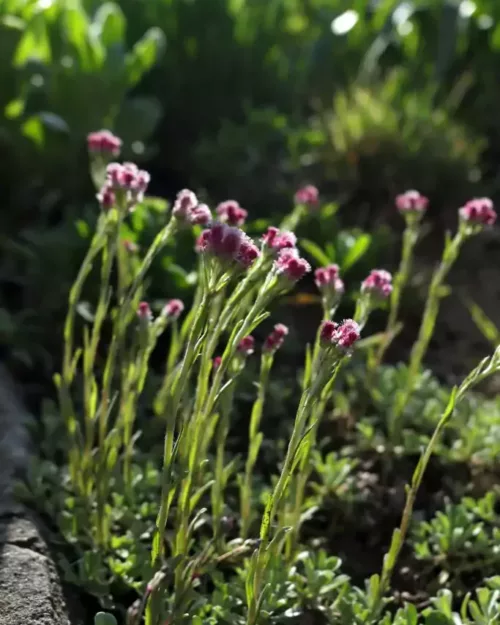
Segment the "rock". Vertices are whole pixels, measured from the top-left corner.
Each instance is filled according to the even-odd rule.
[[[49,550],[35,524],[27,518],[5,517],[0,520],[0,625],[71,625],[69,610],[64,597],[60,580],[55,566],[51,559]]]

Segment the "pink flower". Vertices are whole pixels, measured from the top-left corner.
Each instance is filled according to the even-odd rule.
[[[265,340],[263,349],[264,351],[273,352],[279,349],[282,345],[286,336],[287,336],[289,332],[288,327],[283,324],[276,324],[272,332],[268,336]]]
[[[120,192],[126,194],[127,203],[130,209],[136,203],[141,201],[150,181],[150,176],[148,172],[141,170],[133,163],[127,163],[121,164],[113,162],[108,165],[106,170],[107,180],[107,184],[115,193]]]
[[[318,189],[314,186],[310,185],[306,185],[298,190],[295,195],[295,200],[296,204],[303,204],[309,206],[316,206],[319,201],[319,193]]]
[[[114,192],[110,185],[106,183],[101,189],[99,193],[96,196],[102,210],[106,211],[112,209],[116,204],[116,197]]]
[[[274,264],[278,274],[285,276],[290,281],[295,282],[299,280],[307,273],[311,271],[311,267],[307,261],[299,256],[299,254],[296,248],[292,248],[290,249],[282,249],[279,253],[278,257]]]
[[[213,358],[213,368],[215,372],[220,366],[222,362],[222,357],[220,356],[215,356],[217,357]]]
[[[167,318],[173,320],[177,320],[182,313],[184,309],[184,303],[179,299],[172,299],[167,302],[163,310],[163,315]]]
[[[227,223],[231,226],[242,226],[245,222],[248,215],[247,211],[241,207],[237,201],[233,200],[228,200],[219,204],[216,211],[220,221]]]
[[[250,335],[243,338],[240,342],[238,346],[238,351],[245,356],[249,356],[249,355],[253,354],[255,346],[255,338]]]
[[[192,191],[185,189],[178,192],[172,211],[173,216],[184,221],[188,221],[190,213],[198,206],[198,200],[196,195]]]
[[[378,270],[376,269],[371,271],[368,277],[363,282],[361,288],[361,292],[375,295],[381,298],[386,298],[392,293],[392,275],[388,272],[384,270]]]
[[[121,149],[122,143],[121,139],[116,136],[108,130],[101,130],[99,131],[90,133],[87,137],[87,143],[88,149],[91,154],[100,154],[106,156],[118,157]]]
[[[143,321],[151,321],[153,316],[152,313],[150,306],[148,302],[143,301],[141,301],[138,307],[137,314],[140,320]]]
[[[459,214],[462,221],[466,222],[472,225],[489,226],[493,225],[496,221],[497,215],[492,202],[490,198],[479,198],[468,201],[459,211]]]
[[[326,320],[321,324],[320,331],[320,339],[322,343],[329,345],[331,344],[336,331],[338,327],[338,324],[330,320]]]
[[[202,232],[196,243],[196,248],[198,252],[207,253],[211,254],[224,262],[235,262],[245,268],[249,268],[260,254],[259,250],[247,235],[240,229],[221,223],[215,223],[208,229]]]
[[[285,231],[281,232],[278,228],[271,226],[262,237],[262,241],[266,248],[276,252],[287,248],[295,248],[297,240],[295,233]]]
[[[333,264],[328,266],[316,269],[315,272],[315,283],[319,290],[325,293],[343,294],[344,290],[344,284],[339,275],[339,268],[337,264]]]
[[[199,204],[191,210],[188,215],[189,222],[194,225],[201,225],[205,226],[209,224],[212,218],[211,212],[209,208],[206,204]]]
[[[132,253],[137,253],[139,248],[137,247],[139,246],[132,241],[127,239],[122,241],[122,243],[127,252]]]
[[[360,329],[358,324],[353,319],[347,319],[342,322],[335,330],[332,337],[332,343],[338,348],[342,350],[349,350],[360,338]]]
[[[429,202],[428,198],[422,195],[417,190],[410,190],[397,196],[395,202],[396,206],[400,213],[405,214],[409,213],[414,214],[423,214],[426,210]]]

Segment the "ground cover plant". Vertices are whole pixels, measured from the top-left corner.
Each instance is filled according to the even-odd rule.
[[[472,199],[459,209],[456,233],[446,235],[444,249],[429,286],[420,328],[407,363],[395,367],[384,364],[385,354],[401,328],[400,307],[429,201],[415,190],[400,194],[394,204],[405,223],[400,265],[394,277],[384,269],[372,269],[352,301],[352,318],[337,319],[346,290],[337,264],[313,268],[299,253],[294,231],[318,209],[322,198],[311,184],[295,192],[293,209],[277,227],[272,226],[253,239],[243,231],[248,214],[234,199],[221,203],[214,212],[190,190],[181,191],[149,249],[144,254],[123,234],[130,230],[130,216],[144,200],[150,175],[131,163],[117,163],[121,139],[104,130],[89,135],[90,170],[101,212],[92,239],[69,296],[62,366],[55,379],[59,404],[45,407],[42,455],[23,491],[54,520],[66,543],[60,559],[67,580],[95,597],[103,611],[94,616],[96,625],[119,623],[135,624],[382,623],[495,623],[500,619],[500,578],[495,576],[497,526],[494,478],[500,435],[500,403],[480,397],[476,386],[500,370],[500,346],[496,346],[459,385],[449,390],[422,368],[442,300],[448,292],[446,279],[467,240],[494,224],[497,216],[489,198]],[[280,371],[280,353],[293,334],[274,314],[277,303],[311,274],[322,302],[322,318],[302,364],[294,362],[290,381]],[[190,232],[197,254],[197,285],[190,311],[177,298],[157,305],[148,301],[148,274],[155,258],[167,244],[183,244]],[[277,437],[269,437],[267,422],[271,406],[291,413]],[[382,309],[388,319],[378,334],[366,333],[372,317]],[[99,283],[96,302],[86,302],[85,293],[90,281]],[[245,422],[245,436],[234,429]]]

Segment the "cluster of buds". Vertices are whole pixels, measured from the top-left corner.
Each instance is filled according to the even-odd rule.
[[[375,297],[375,298],[383,300],[390,296],[393,290],[392,283],[392,275],[388,272],[384,270],[375,269],[370,272],[368,277],[362,282],[361,288],[361,292]]]
[[[289,331],[288,327],[283,324],[276,324],[271,332],[265,340],[263,348],[264,352],[275,352],[282,346],[286,336],[288,335]]]
[[[297,249],[295,248],[285,248],[280,251],[277,258],[274,263],[274,268],[278,276],[283,277],[288,282],[296,282],[302,278],[307,273],[311,271],[311,266],[305,259],[301,258]]]
[[[408,219],[419,220],[423,215],[427,209],[428,203],[429,202],[428,198],[422,195],[417,190],[410,190],[397,196],[395,201],[396,207],[400,213]]]
[[[319,191],[315,186],[311,185],[306,185],[298,190],[295,194],[295,203],[299,205],[303,205],[311,207],[317,206],[319,199]]]
[[[220,221],[231,226],[241,227],[245,222],[248,215],[247,211],[241,207],[237,201],[233,200],[228,200],[219,204],[216,210],[217,215]]]
[[[496,222],[497,216],[492,200],[488,198],[481,198],[468,201],[459,211],[460,221],[475,230],[480,230],[487,226],[492,226]]]
[[[253,336],[250,335],[243,338],[240,342],[237,349],[239,353],[246,357],[251,355],[254,353],[255,345],[255,340]]]
[[[212,216],[209,207],[205,204],[199,202],[197,197],[192,191],[185,189],[178,193],[172,210],[172,214],[179,222],[194,225],[199,225],[206,226],[211,222]]]
[[[281,231],[275,227],[269,227],[266,233],[261,238],[265,250],[270,250],[273,254],[279,252],[284,249],[296,248],[297,236],[293,232]]]
[[[153,320],[153,314],[151,308],[148,302],[142,300],[139,304],[137,311],[137,315],[141,323],[148,324]]]
[[[125,205],[127,210],[132,210],[135,205],[142,200],[149,183],[150,179],[149,173],[139,169],[134,163],[126,163],[122,164],[113,162],[108,165],[106,169],[106,181],[97,196],[103,210],[109,209],[116,205]]]
[[[87,145],[89,153],[93,156],[96,155],[108,159],[117,157],[120,153],[122,145],[121,139],[106,129],[90,133],[87,137]]]
[[[353,319],[347,319],[338,324],[329,320],[323,322],[320,329],[320,335],[321,345],[326,348],[333,347],[343,353],[348,353],[360,338],[360,327]]]
[[[184,303],[179,299],[170,299],[166,304],[163,309],[162,314],[165,318],[169,320],[176,321],[184,310]]]
[[[323,297],[325,307],[329,309],[335,307],[338,303],[345,290],[343,280],[340,278],[338,265],[333,264],[315,270],[315,283]]]
[[[215,223],[209,228],[203,231],[197,241],[196,248],[197,252],[208,254],[216,258],[222,263],[226,265],[234,264],[239,267],[244,268],[249,268],[259,256],[260,252],[251,239],[240,229],[220,223]]]

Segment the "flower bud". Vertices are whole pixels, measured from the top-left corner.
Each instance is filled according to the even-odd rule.
[[[410,215],[421,216],[426,210],[429,202],[428,198],[422,195],[417,190],[410,190],[397,196],[395,201],[396,207],[401,214],[406,215]]]
[[[385,299],[390,296],[393,288],[392,285],[392,275],[388,272],[384,270],[378,270],[376,269],[371,271],[368,277],[362,282],[361,291],[363,293],[367,293],[375,296],[381,299]]]
[[[282,345],[286,336],[288,335],[289,331],[288,327],[283,324],[276,324],[272,332],[268,336],[265,340],[263,347],[264,351],[270,352],[274,352],[278,350]]]
[[[149,322],[152,320],[153,316],[150,306],[148,302],[143,301],[138,305],[137,316],[141,322]]]
[[[255,338],[250,335],[243,338],[240,342],[237,348],[239,352],[245,356],[248,356],[254,353],[255,343]]]
[[[295,195],[295,200],[296,204],[300,204],[308,206],[313,207],[317,205],[319,201],[319,191],[315,186],[311,185],[307,185],[297,191]]]
[[[172,299],[167,302],[163,310],[163,314],[167,319],[172,320],[177,320],[182,313],[184,309],[184,303],[179,299]]]
[[[116,136],[108,130],[102,130],[90,133],[87,137],[87,142],[88,150],[91,155],[97,154],[106,157],[117,157],[120,153],[122,143],[121,139]]]
[[[274,264],[276,270],[278,274],[284,276],[289,282],[296,282],[302,278],[307,273],[312,270],[310,264],[304,259],[300,257],[296,248],[294,248],[281,250]]]
[[[217,215],[221,222],[226,223],[231,226],[242,226],[245,222],[248,215],[247,211],[241,207],[237,201],[233,200],[228,200],[219,204],[216,210]]]
[[[262,241],[265,248],[275,253],[287,248],[295,248],[297,240],[296,236],[293,232],[281,231],[277,228],[271,226],[262,237]]]
[[[346,319],[336,329],[332,337],[332,343],[338,348],[343,351],[348,351],[360,338],[360,329],[358,324],[353,319]]]
[[[490,198],[479,198],[468,201],[463,207],[459,209],[459,214],[461,221],[469,225],[479,227],[480,229],[486,226],[492,226],[496,221],[497,215],[492,202]]]

